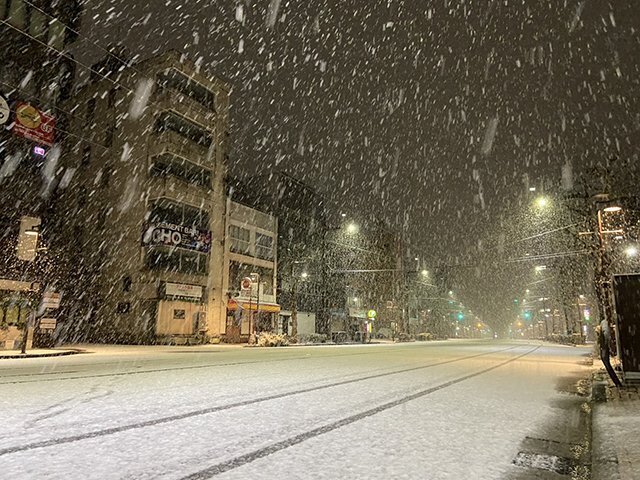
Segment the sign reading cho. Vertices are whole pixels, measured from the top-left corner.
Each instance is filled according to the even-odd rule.
[[[142,240],[143,245],[148,246],[165,246],[178,247],[205,253],[209,253],[211,246],[211,232],[207,230],[202,230],[195,228],[163,222],[160,222],[148,225],[145,229]]]

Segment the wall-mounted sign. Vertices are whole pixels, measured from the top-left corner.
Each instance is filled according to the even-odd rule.
[[[57,319],[55,318],[41,318],[39,322],[39,326],[40,330],[55,330],[57,323]]]
[[[47,145],[52,147],[55,137],[55,118],[45,114],[31,105],[23,102],[17,102],[16,109],[15,122],[12,129],[13,133],[33,141]]]
[[[45,308],[56,309],[60,307],[61,298],[61,294],[58,292],[48,291],[44,291],[42,299],[42,307]]]
[[[46,154],[46,149],[40,146],[34,146],[33,153],[36,155],[41,156],[45,156]]]
[[[7,123],[10,117],[10,109],[8,104],[5,98],[1,95],[0,96],[0,125],[3,125]]]
[[[145,229],[142,241],[143,245],[150,246],[156,246],[160,245],[178,247],[201,252],[208,253],[211,247],[211,232],[207,230],[203,230],[164,222],[148,225]]]
[[[201,299],[203,295],[203,287],[199,285],[183,284],[166,282],[165,285],[165,296],[184,297],[197,299]]]

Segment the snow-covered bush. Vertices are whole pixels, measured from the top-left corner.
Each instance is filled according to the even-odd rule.
[[[262,347],[271,347],[286,346],[288,345],[288,341],[286,336],[281,334],[276,334],[267,332],[263,332],[259,334],[257,342],[257,346]]]
[[[411,335],[402,332],[398,334],[395,340],[397,342],[406,342],[413,341],[414,339]]]
[[[328,339],[327,335],[315,333],[310,333],[312,334],[298,335],[296,340],[300,343],[308,343],[313,344],[326,343]]]
[[[436,339],[434,338],[436,337],[432,334],[428,332],[422,332],[424,333],[419,333],[416,338],[416,340],[421,341],[428,341]]]

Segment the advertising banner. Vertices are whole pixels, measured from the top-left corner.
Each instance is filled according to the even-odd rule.
[[[202,230],[190,227],[163,222],[151,224],[146,227],[143,236],[142,243],[146,246],[167,246],[178,247],[205,253],[209,253],[211,246],[211,232],[207,230]]]
[[[45,145],[52,146],[55,138],[55,118],[45,114],[31,105],[23,102],[17,102],[15,109],[15,121],[12,130],[14,134]]]

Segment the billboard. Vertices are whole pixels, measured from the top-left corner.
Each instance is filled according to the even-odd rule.
[[[15,121],[12,128],[14,134],[45,145],[52,146],[55,139],[55,118],[42,112],[28,103],[18,102],[15,108]]]
[[[209,254],[211,247],[211,231],[163,222],[147,224],[144,230],[142,241],[143,245],[148,246],[164,246],[177,247]]]

